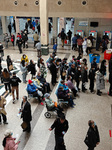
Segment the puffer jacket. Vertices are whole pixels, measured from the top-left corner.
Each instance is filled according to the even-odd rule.
[[[100,90],[105,89],[105,82],[103,74],[101,74],[98,70],[96,73],[96,86],[97,90]]]

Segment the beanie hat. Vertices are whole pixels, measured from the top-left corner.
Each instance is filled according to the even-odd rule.
[[[32,80],[29,79],[28,82],[30,85],[32,82]]]

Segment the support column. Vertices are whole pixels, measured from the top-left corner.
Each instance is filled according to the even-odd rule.
[[[19,33],[20,33],[20,28],[19,17],[18,19],[15,15],[15,22],[16,30],[16,34]]]
[[[55,41],[56,43],[57,41],[58,29],[58,19],[59,18],[55,17],[53,19],[53,45]]]
[[[49,51],[49,46],[47,45],[49,45],[48,30],[48,13],[47,0],[40,0],[40,22],[41,36],[41,46],[42,54],[44,55],[48,55]]]
[[[60,17],[59,20],[59,32],[63,31],[62,30],[62,28],[64,28],[66,32],[66,19],[62,17]]]
[[[2,28],[3,34],[7,33],[7,27],[6,16],[1,16],[2,26]]]

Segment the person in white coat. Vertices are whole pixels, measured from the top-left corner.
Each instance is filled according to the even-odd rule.
[[[82,42],[83,54],[85,56],[87,56],[86,50],[87,48],[87,38],[85,36],[83,43]]]

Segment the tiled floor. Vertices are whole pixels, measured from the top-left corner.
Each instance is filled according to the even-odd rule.
[[[79,99],[78,97],[75,101],[76,105],[74,109],[69,108],[66,113],[66,117],[69,122],[69,129],[66,135],[65,136],[65,142],[67,149],[68,150],[86,150],[87,148],[83,142],[88,128],[87,122],[90,119],[96,120],[95,121],[98,126],[100,134],[101,141],[100,145],[95,149],[100,150],[110,150],[111,148],[111,140],[109,136],[109,131],[111,128],[112,123],[111,116],[111,110],[112,98],[107,95],[108,87],[109,85],[106,81],[106,87],[101,97],[90,93],[89,90],[85,93],[80,92],[79,95]],[[18,110],[18,108],[19,110],[22,99],[22,95],[27,95],[25,88],[26,88],[26,84],[21,83],[20,86],[20,100],[15,103],[17,104],[12,104],[12,98],[9,94],[6,98],[8,103],[6,107],[8,122],[10,123],[7,125],[0,125],[0,138],[2,142],[2,140],[4,136],[3,135],[6,129],[12,129],[14,133],[14,136],[17,136],[17,140],[20,140],[21,142],[18,149],[21,150],[53,150],[54,148],[54,135],[52,131],[51,133],[48,129],[53,122],[55,118],[47,119],[44,116],[44,112],[45,114],[46,110],[45,106],[41,106],[34,100],[30,101],[32,109],[33,120],[32,121],[32,130],[31,134],[23,133],[21,128],[20,126],[22,122],[22,121],[18,116],[17,118]],[[57,55],[61,58],[67,56],[69,61],[70,60],[73,54],[77,56],[77,52],[72,51],[70,47],[68,46],[62,49],[59,45]],[[5,50],[5,55],[4,59],[6,59],[6,55],[10,54],[12,59],[16,62],[19,58],[20,61],[21,55],[16,47],[14,51],[12,47],[9,47],[9,49]],[[33,60],[37,61],[36,52],[36,50],[35,50],[31,48],[24,50],[24,53],[28,55],[29,59],[33,59]],[[55,101],[56,99],[55,92],[56,88],[56,85],[52,90],[51,96]],[[47,80],[49,83],[51,80],[49,72],[48,71]],[[88,67],[90,66],[89,59],[88,55],[84,58],[87,58],[88,62]],[[45,63],[49,56],[43,56]],[[1,94],[5,91],[3,87],[0,91]],[[15,63],[15,65],[19,70],[19,64]],[[21,79],[21,72],[18,72],[18,75]],[[1,144],[0,146],[0,150],[4,149],[3,148]],[[29,73],[27,79],[31,78],[30,77],[30,74]],[[103,55],[101,53],[101,59],[103,59]],[[5,62],[3,62],[3,66],[5,67]],[[105,82],[108,77],[107,75],[105,80]],[[89,88],[89,84],[87,84],[88,89]],[[50,52],[52,52],[52,49],[50,49]]]

